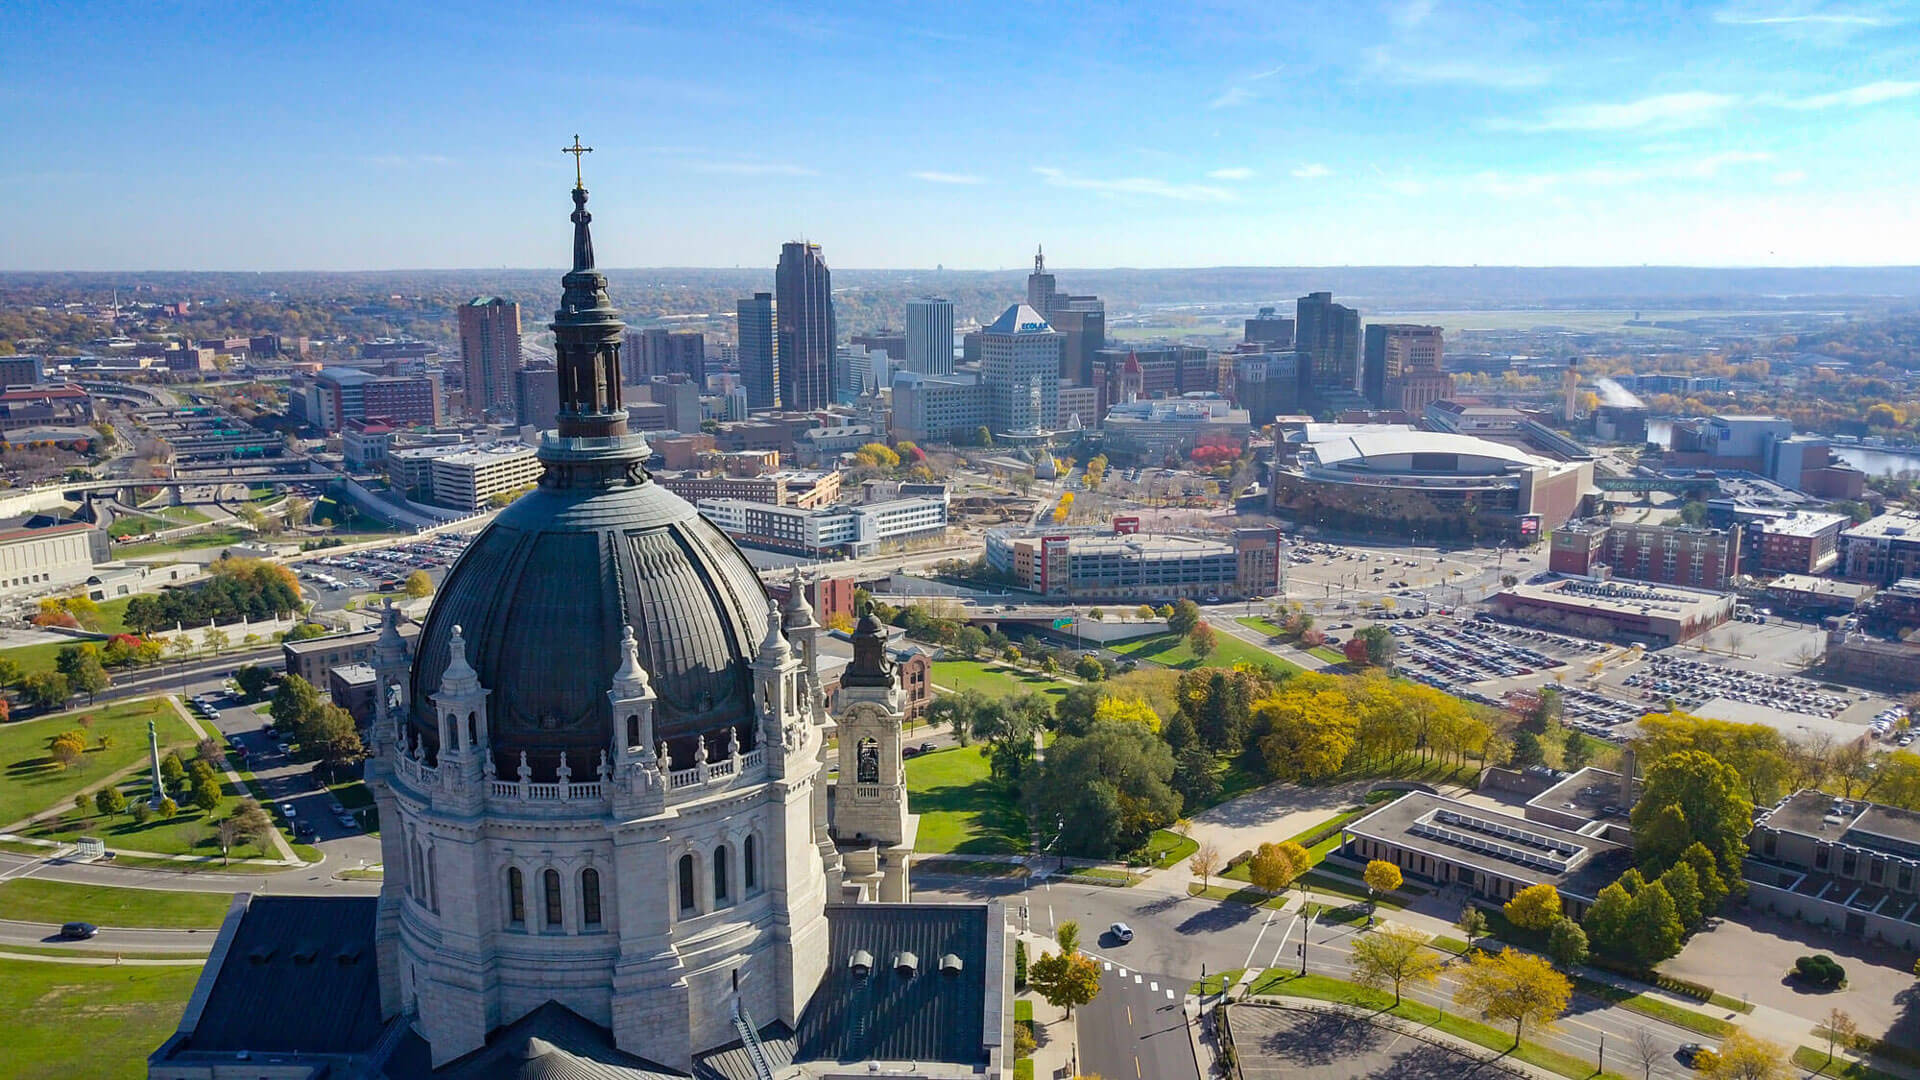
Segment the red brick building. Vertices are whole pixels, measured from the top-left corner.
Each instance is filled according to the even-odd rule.
[[[1549,569],[1562,574],[1589,575],[1597,565],[1606,564],[1614,578],[1659,583],[1708,590],[1725,590],[1739,573],[1740,526],[1721,529],[1580,520],[1554,531],[1550,548]]]

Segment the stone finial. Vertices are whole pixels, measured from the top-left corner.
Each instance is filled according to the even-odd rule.
[[[556,773],[558,782],[563,785],[570,782],[572,772],[568,763],[566,751],[562,749]]]
[[[758,658],[762,663],[773,664],[783,664],[792,652],[782,630],[782,616],[777,602],[770,595],[767,600],[768,618],[767,632],[759,648]]]
[[[478,688],[478,677],[468,660],[462,626],[454,625],[451,629],[448,642],[448,661],[441,678],[441,692]]]
[[[697,738],[696,755],[695,755],[697,765],[706,765],[708,761],[708,750],[704,734],[702,734]]]
[[[730,758],[738,758],[741,753],[740,743],[738,735],[738,729],[735,727],[729,727],[729,738],[727,746],[727,753]]]
[[[611,772],[608,760],[607,751],[603,748],[599,754],[597,773],[600,782],[604,784],[610,781]]]
[[[486,779],[490,781],[495,779],[497,775],[497,765],[491,753],[486,753],[483,759],[483,773]]]
[[[659,744],[657,756],[661,773],[669,773],[672,768],[672,761],[667,743],[663,739]]]
[[[789,628],[801,628],[815,626],[815,613],[806,596],[805,583],[799,567],[795,566],[791,572],[789,592],[785,607],[785,625]]]
[[[519,755],[519,759],[517,771],[518,779],[521,784],[526,784],[531,781],[532,771],[528,762],[526,751],[522,750]]]
[[[621,643],[622,653],[622,663],[613,676],[614,686],[628,692],[622,696],[643,697],[649,694],[649,678],[638,656],[638,643],[631,625],[625,625]]]

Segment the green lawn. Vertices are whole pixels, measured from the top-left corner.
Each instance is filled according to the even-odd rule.
[[[102,838],[110,848],[169,855],[187,854],[220,855],[214,822],[232,813],[247,792],[235,784],[222,782],[225,800],[210,816],[190,805],[183,805],[172,819],[162,819],[157,813],[142,825],[125,813],[109,817],[68,808],[54,823],[27,828],[25,835],[37,839],[71,841],[84,836]],[[130,803],[150,797],[150,778],[138,771],[118,784]],[[270,844],[240,844],[230,851],[231,858],[278,857]]]
[[[1329,663],[1340,664],[1347,662],[1345,654],[1339,650],[1325,645],[1312,647],[1307,652]]]
[[[163,529],[178,526],[179,522],[170,522],[161,518],[144,514],[121,513],[116,515],[112,523],[107,530],[110,536],[117,539],[123,537],[157,532]]]
[[[251,538],[251,533],[237,527],[225,527],[171,539],[140,544],[116,546],[113,555],[120,559],[140,558],[182,551],[227,546],[245,542]]]
[[[1165,868],[1176,864],[1190,856],[1198,849],[1198,842],[1167,829],[1160,829],[1151,834],[1148,844],[1135,854],[1144,857],[1150,867]]]
[[[69,645],[82,643],[77,639],[71,642],[49,642],[0,650],[0,655],[16,664],[23,675],[55,670],[56,661],[59,651]]]
[[[1018,669],[1006,664],[960,660],[935,661],[931,667],[931,679],[934,684],[954,691],[974,689],[990,697],[1005,697],[1034,692],[1063,695],[1070,684],[1028,670]]]
[[[1216,633],[1216,649],[1205,660],[1194,654],[1184,638],[1170,632],[1112,644],[1113,651],[1133,659],[1153,662],[1168,667],[1183,669],[1202,667],[1232,667],[1242,664],[1265,666],[1278,675],[1286,675],[1302,670],[1299,666],[1252,645],[1224,633]]]
[[[329,791],[349,811],[373,806],[373,798],[363,780],[353,780],[347,782],[329,785]]]
[[[146,1057],[175,1030],[201,969],[193,966],[88,966],[20,960],[0,960],[0,1011],[9,1018],[5,1073],[14,1080],[65,1080],[72,1077],[130,1080],[146,1077]]]
[[[1242,625],[1271,637],[1281,637],[1286,635],[1283,628],[1269,620],[1260,617],[1243,616],[1235,619]]]
[[[118,771],[145,761],[148,755],[147,721],[154,718],[163,754],[170,747],[191,747],[195,740],[191,730],[162,698],[120,703],[0,726],[0,765],[6,772],[0,786],[0,824],[10,823],[64,805],[70,812],[73,793]],[[90,747],[78,766],[62,770],[47,755],[46,744],[55,734],[76,729],[85,731]],[[109,734],[114,745],[107,749],[99,749],[98,738]]]
[[[1837,1057],[1830,1059],[1824,1046],[1820,1048],[1803,1046],[1795,1049],[1791,1058],[1794,1065],[1807,1070],[1811,1076],[1835,1077],[1841,1080],[1896,1080],[1895,1075],[1860,1063],[1853,1063]]]
[[[1292,971],[1271,969],[1253,983],[1251,994],[1274,993],[1336,1002],[1391,1014],[1455,1036],[1575,1080],[1623,1080],[1615,1072],[1597,1073],[1591,1062],[1532,1042],[1523,1042],[1515,1049],[1511,1032],[1447,1013],[1433,1006],[1409,1000],[1393,1007],[1393,995],[1318,974],[1299,975]]]
[[[203,524],[213,520],[210,516],[190,506],[175,506],[165,508],[159,511],[160,515],[168,519],[176,526],[183,525]]]
[[[222,893],[154,890],[68,883],[36,878],[15,878],[0,883],[0,909],[7,910],[9,918],[30,922],[51,923],[80,920],[104,926],[164,929],[198,929],[219,927],[231,902],[231,894]]]
[[[1576,975],[1573,982],[1578,991],[1609,1003],[1686,1029],[1716,1039],[1724,1038],[1734,1030],[1735,1025],[1716,1017],[1709,1016],[1661,998],[1616,987]]]
[[[1002,788],[991,781],[987,759],[974,747],[958,747],[917,756],[904,763],[912,810],[920,816],[916,850],[925,853],[1000,854],[1020,853],[1026,849],[1027,828],[1025,818]]]

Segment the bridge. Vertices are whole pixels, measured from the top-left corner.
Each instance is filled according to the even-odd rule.
[[[217,470],[209,469],[197,471],[191,475],[143,478],[136,477],[70,482],[59,485],[68,500],[78,501],[91,492],[127,490],[137,488],[178,488],[192,486],[221,486],[233,484],[324,482],[345,478],[345,473],[326,469],[298,472],[243,467],[236,465]]]
[[[1640,476],[1620,477],[1595,477],[1595,487],[1604,492],[1688,494],[1696,492],[1719,493],[1719,480],[1717,476],[1682,477],[1662,476],[1654,477]]]

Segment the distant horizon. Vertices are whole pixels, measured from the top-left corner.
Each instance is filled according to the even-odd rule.
[[[1796,264],[1710,263],[1391,263],[1314,264],[1310,263],[1235,263],[1164,265],[1058,265],[1048,262],[1047,272],[1060,276],[1076,273],[1166,273],[1236,271],[1354,272],[1412,270],[1475,271],[1688,271],[1794,273],[1861,271],[1920,271],[1920,262],[1890,263],[1818,263]],[[26,277],[52,275],[138,275],[154,274],[261,275],[527,273],[566,273],[568,266],[557,263],[550,265],[342,267],[316,268],[153,267],[137,268],[0,268],[0,277]],[[938,274],[943,273],[1028,275],[1032,266],[989,268],[941,266],[840,266],[826,260],[834,273]],[[744,265],[654,264],[613,265],[601,261],[596,268],[604,273],[685,271],[702,272],[774,272],[772,259],[764,267]]]

